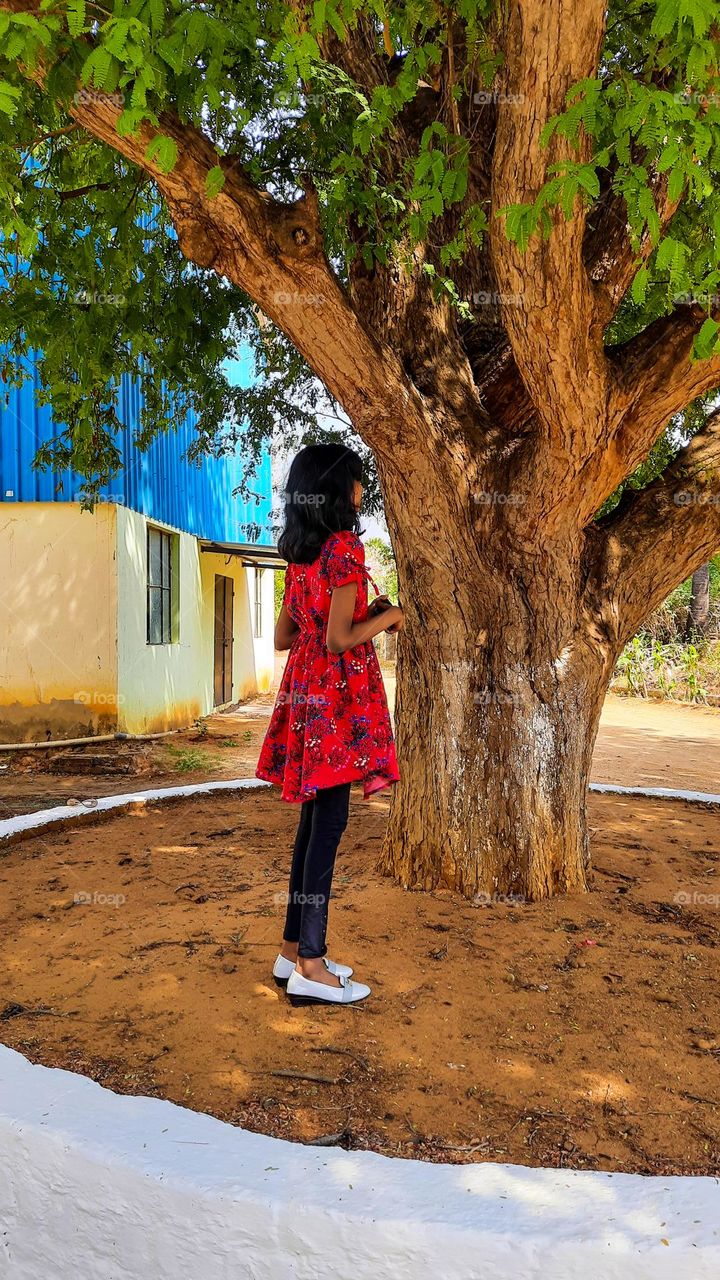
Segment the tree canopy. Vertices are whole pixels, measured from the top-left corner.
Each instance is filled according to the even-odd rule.
[[[714,369],[688,383],[687,396],[720,381],[717,296],[720,289],[720,15],[715,0],[632,0],[608,5],[593,75],[578,78],[541,132],[546,162],[517,183],[518,198],[493,207],[488,155],[534,84],[506,81],[502,14],[493,0],[396,4],[335,0],[300,3],[188,3],[184,0],[11,0],[0,5],[0,184],[2,211],[0,329],[6,382],[23,377],[21,354],[37,351],[44,396],[68,427],[64,454],[91,482],[108,478],[118,465],[116,381],[122,371],[142,379],[146,405],[140,443],[167,427],[180,406],[192,405],[199,417],[197,452],[232,445],[239,430],[256,450],[277,421],[289,432],[314,428],[317,411],[333,412],[283,318],[294,305],[290,287],[260,317],[257,299],[206,262],[172,231],[179,196],[168,175],[182,179],[184,150],[201,142],[207,208],[239,182],[280,215],[302,197],[315,204],[326,255],[341,287],[381,272],[425,279],[435,299],[452,307],[468,349],[487,350],[500,306],[512,314],[512,295],[496,300],[492,282],[479,268],[495,222],[522,251],[551,234],[556,208],[571,222],[583,204],[586,260],[597,291],[607,296],[608,339],[642,333],[653,320],[692,313],[692,353]],[[248,390],[230,386],[222,362],[249,341],[264,379]],[[583,24],[582,6],[556,6],[562,22]],[[688,318],[677,329],[684,354]]]

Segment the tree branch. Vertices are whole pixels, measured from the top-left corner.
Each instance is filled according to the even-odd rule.
[[[332,270],[325,254],[316,195],[309,185],[303,198],[286,205],[254,187],[234,160],[220,156],[207,136],[168,113],[161,116],[159,130],[144,122],[132,136],[121,136],[115,129],[120,112],[114,98],[81,94],[67,107],[71,119],[149,175],[164,198],[184,254],[199,266],[216,271],[243,289],[284,332],[342,406],[368,444],[380,453],[391,454],[405,439],[414,442],[431,430],[432,420],[419,393],[390,346],[380,344],[361,321]],[[160,134],[171,138],[177,145],[177,163],[169,174],[147,158],[148,145]],[[225,185],[217,196],[209,197],[206,188],[207,175],[219,164],[225,172]],[[0,10],[38,12],[37,0],[0,0]],[[40,87],[44,85],[45,70],[38,66],[31,76]]]
[[[491,230],[494,264],[500,299],[521,297],[522,305],[505,305],[502,313],[519,370],[544,423],[546,434],[558,444],[564,470],[574,471],[574,459],[584,459],[604,430],[607,384],[600,318],[596,311],[595,292],[582,259],[586,213],[578,198],[572,219],[566,220],[559,209],[552,211],[553,227],[548,239],[535,236],[524,254],[506,238],[500,210],[509,205],[532,202],[545,181],[548,164],[588,158],[591,140],[581,137],[579,152],[565,139],[554,135],[547,148],[540,143],[545,123],[565,109],[567,92],[575,82],[596,72],[602,42],[606,7],[604,0],[587,0],[581,7],[569,0],[510,0],[503,41],[506,59],[500,86],[497,134],[493,163],[493,212]]]
[[[589,520],[624,479],[643,462],[671,418],[699,396],[720,386],[720,356],[695,361],[691,359],[694,340],[706,314],[697,306],[682,306],[651,324],[635,338],[607,352],[615,375],[608,408],[606,436],[595,455],[589,459],[580,474],[581,518]]]
[[[596,306],[604,326],[613,318],[641,265],[646,262],[653,250],[654,244],[648,231],[643,232],[639,245],[633,246],[629,230],[625,197],[613,189],[608,178],[607,184],[588,215],[583,253],[589,275],[595,286]],[[649,178],[660,226],[660,236],[666,230],[681,201],[671,202],[668,196],[667,175],[652,172]]]
[[[619,648],[633,636],[646,617],[683,581],[720,549],[720,410],[715,412],[696,436],[659,478],[642,490],[628,494],[618,508],[594,530],[600,567],[598,591],[608,617],[612,619]]]

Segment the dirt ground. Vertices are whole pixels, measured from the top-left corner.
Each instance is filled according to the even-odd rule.
[[[350,963],[374,987],[370,1001],[352,1008],[294,1009],[269,976],[281,932],[289,847],[296,813],[268,790],[142,807],[112,820],[23,840],[0,856],[0,1039],[37,1061],[81,1071],[120,1092],[159,1095],[241,1125],[287,1138],[357,1147],[431,1160],[486,1160],[660,1173],[720,1173],[720,813],[673,802],[591,796],[594,872],[593,892],[541,904],[472,904],[450,893],[411,894],[378,877],[373,869],[387,814],[387,799],[354,797],[334,884],[330,940],[333,957]],[[617,724],[602,745],[595,769],[627,784],[646,769],[655,784],[672,780],[663,767],[670,740],[660,720],[640,763],[632,724]],[[705,722],[694,718],[672,728],[676,764],[691,760],[689,784],[708,787],[720,736],[704,735]]]

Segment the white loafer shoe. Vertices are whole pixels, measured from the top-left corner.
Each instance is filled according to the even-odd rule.
[[[295,963],[279,954],[273,967],[273,977],[277,985],[284,986],[295,969]],[[353,973],[353,968],[325,959],[326,968],[337,977],[351,977]]]
[[[312,981],[302,976],[298,971],[294,970],[287,982],[286,990],[288,997],[293,1005],[325,1004],[349,1004],[361,1001],[371,994],[371,990],[367,985],[357,982],[351,982],[347,976],[339,976],[340,987],[336,987]]]

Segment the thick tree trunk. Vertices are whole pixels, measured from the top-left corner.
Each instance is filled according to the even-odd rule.
[[[403,493],[402,502],[422,509],[424,529],[416,521],[411,545],[394,520],[394,497],[389,484],[385,500],[395,544],[407,622],[398,644],[397,740],[402,780],[394,790],[389,825],[381,857],[381,869],[409,888],[451,887],[467,896],[514,897],[535,900],[560,892],[586,889],[589,855],[585,808],[589,771],[600,711],[616,652],[607,637],[595,635],[584,608],[580,550],[569,537],[553,547],[518,536],[531,521],[501,493],[483,494],[481,518],[468,522],[456,508],[468,495],[413,477],[419,493]]]
[[[542,688],[532,680],[540,666],[558,666],[558,658],[536,652],[523,664],[506,663],[500,653],[490,662],[455,661],[433,644],[418,644],[408,638],[400,642],[398,690],[398,745],[402,776],[393,796],[391,816],[381,860],[382,869],[407,887],[431,888],[442,884],[466,895],[517,896],[534,900],[559,892],[585,889],[589,858],[585,805],[591,757],[604,690],[595,673],[559,672]],[[467,652],[468,628],[458,619],[454,653]]]

